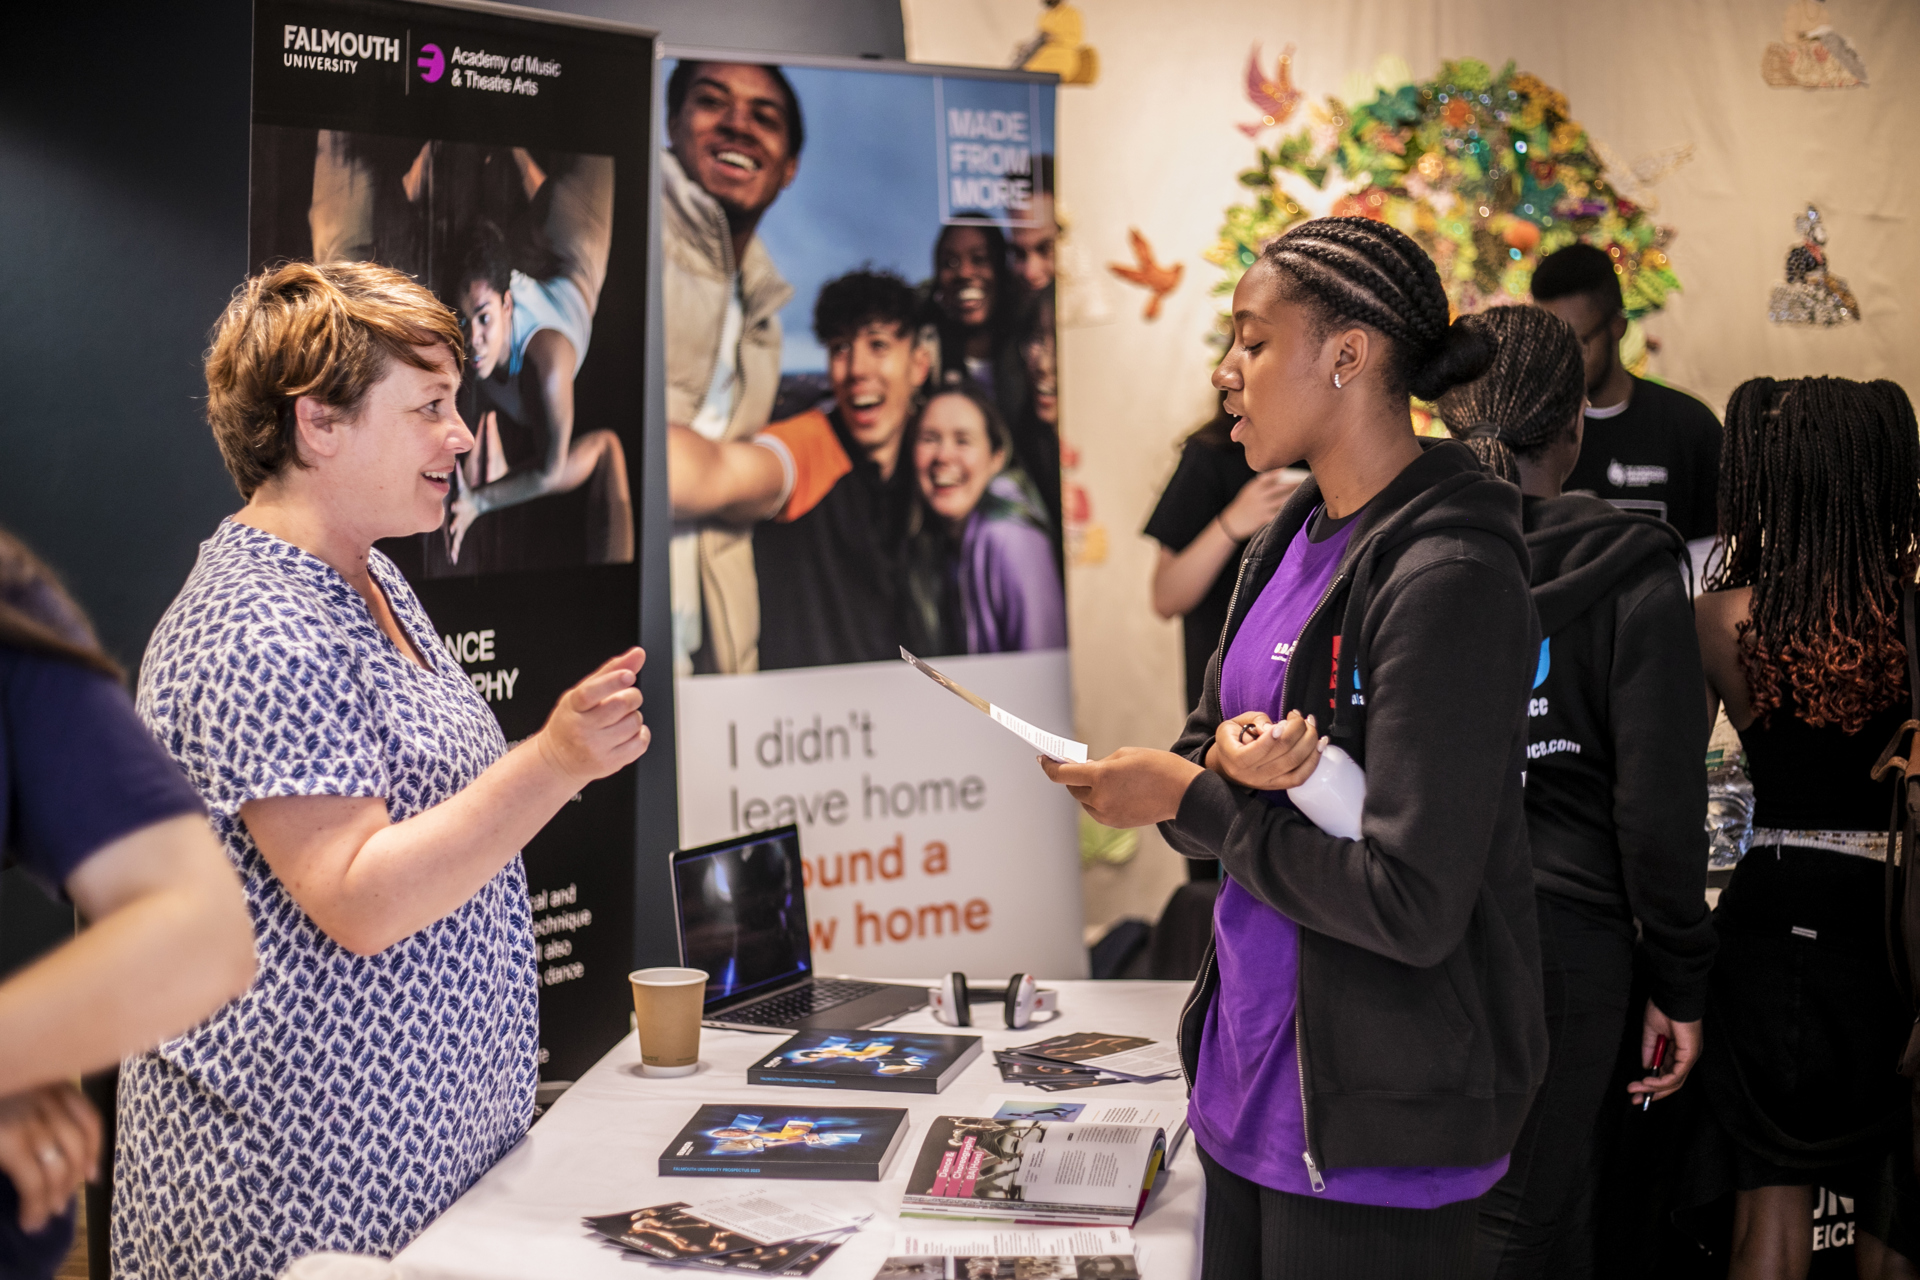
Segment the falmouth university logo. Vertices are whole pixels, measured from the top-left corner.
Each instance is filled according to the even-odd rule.
[[[445,68],[445,58],[438,44],[429,43],[423,45],[417,63],[421,70],[421,78],[428,83],[435,83],[442,78]]]

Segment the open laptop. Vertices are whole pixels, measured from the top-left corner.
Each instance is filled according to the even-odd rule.
[[[815,979],[797,828],[791,825],[672,854],[671,868],[681,963],[709,973],[703,1012],[704,1025],[735,1030],[790,1032],[810,1026],[852,1031],[874,1026],[929,1003],[924,988],[850,980]]]

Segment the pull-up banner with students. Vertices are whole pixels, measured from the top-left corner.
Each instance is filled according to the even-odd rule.
[[[645,425],[655,43],[647,32],[522,11],[370,0],[259,0],[255,7],[249,255],[255,269],[283,259],[373,260],[412,273],[461,314],[469,347],[460,405],[477,445],[462,461],[441,530],[381,544],[415,587],[449,650],[493,708],[510,742],[537,732],[558,696],[609,657],[644,640],[642,577],[665,580],[665,538],[641,539],[640,480],[651,471]],[[636,960],[670,962],[671,916],[636,923],[637,899],[664,904],[665,855],[675,841],[672,718],[662,590],[659,660],[642,673],[654,748],[636,767],[586,788],[524,850],[541,982],[543,1076],[574,1079],[628,1028],[627,973]]]
[[[799,825],[817,970],[882,976],[1027,971],[1058,977],[1084,975],[1076,806],[1041,774],[1031,750],[899,661],[903,645],[1014,714],[1066,736],[1072,732],[1062,564],[1053,287],[1054,92],[1051,76],[805,59],[746,62],[731,54],[667,50],[660,108],[661,219],[682,841],[692,846],[790,822]]]

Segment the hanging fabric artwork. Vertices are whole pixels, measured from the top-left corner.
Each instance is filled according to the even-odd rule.
[[[1859,304],[1844,280],[1831,273],[1824,250],[1828,237],[1824,219],[1816,206],[1808,204],[1794,222],[1803,242],[1789,249],[1786,260],[1787,283],[1775,286],[1770,295],[1769,318],[1777,324],[1833,326],[1861,319]]]
[[[1826,0],[1791,0],[1782,23],[1782,40],[1768,44],[1762,58],[1761,71],[1764,82],[1775,87],[1801,87],[1813,89],[1835,89],[1868,86],[1868,76],[1864,61],[1848,40],[1829,25]]]

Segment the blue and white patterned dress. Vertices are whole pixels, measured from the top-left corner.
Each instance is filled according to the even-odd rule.
[[[156,630],[142,665],[137,708],[204,798],[246,888],[260,968],[251,989],[200,1027],[122,1066],[112,1225],[113,1272],[124,1280],[267,1280],[295,1258],[323,1249],[389,1256],[407,1244],[527,1131],[537,1084],[537,969],[523,865],[518,856],[458,910],[373,957],[359,957],[329,939],[297,905],[263,859],[237,811],[249,799],[302,795],[383,797],[396,823],[454,796],[504,752],[503,735],[486,704],[441,646],[424,611],[392,561],[375,551],[370,568],[401,625],[433,669],[424,671],[395,648],[351,586],[327,564],[278,538],[228,519],[203,546],[192,574]]]

